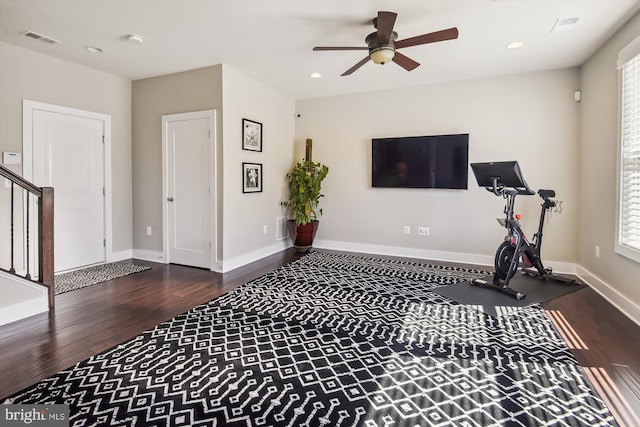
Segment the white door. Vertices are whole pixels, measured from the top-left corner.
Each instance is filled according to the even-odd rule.
[[[47,111],[33,110],[33,182],[38,186],[49,186],[54,188],[54,234],[55,272],[62,271],[105,262],[104,165],[104,124],[103,120]]]
[[[165,154],[165,225],[167,262],[205,268],[211,268],[211,240],[210,189],[212,172],[211,167],[211,156],[213,132],[213,116],[211,112],[200,112],[169,115],[163,116],[163,142]]]

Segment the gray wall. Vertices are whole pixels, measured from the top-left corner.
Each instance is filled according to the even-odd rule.
[[[222,65],[217,65],[200,69],[158,77],[134,81],[132,93],[133,185],[133,243],[137,256],[157,261],[162,254],[162,227],[163,223],[162,212],[162,115],[216,109],[217,139],[221,140],[222,130],[221,120],[222,102]],[[147,237],[146,230],[147,226],[152,226],[152,235]],[[219,245],[218,256],[221,256]]]
[[[618,108],[619,101],[618,86],[619,72],[616,68],[617,53],[640,34],[640,14],[636,14],[626,25],[588,60],[582,67],[580,84],[582,91],[580,122],[580,146],[579,169],[580,173],[578,263],[586,270],[585,274],[603,283],[605,295],[617,303],[628,313],[640,320],[640,288],[637,283],[640,272],[640,265],[614,252],[614,246],[617,237],[616,222],[616,205],[617,159],[619,127]],[[596,258],[594,249],[597,244],[600,248],[600,258]]]
[[[129,254],[132,247],[131,226],[132,221],[131,130],[131,82],[128,80],[0,42],[0,134],[0,151],[22,151],[22,100],[25,99],[111,115],[112,122],[112,180],[113,202],[112,207],[113,229],[113,251]],[[21,167],[12,167],[15,172],[22,174]]]
[[[291,164],[294,127],[293,117],[294,101],[225,64],[133,82],[133,192],[134,200],[133,239],[134,255],[157,261],[162,254],[162,144],[161,115],[212,109],[216,110],[217,135],[216,172],[217,198],[217,233],[215,238],[217,265],[213,268],[224,271],[243,265],[285,248],[289,242],[276,240],[276,218],[283,215],[279,202],[283,197],[284,176]],[[263,152],[256,152],[242,150],[242,117],[263,123]],[[255,162],[263,165],[263,192],[251,194],[242,192],[242,162]],[[147,226],[152,226],[152,236],[145,235]]]

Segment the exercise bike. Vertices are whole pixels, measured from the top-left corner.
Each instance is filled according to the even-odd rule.
[[[475,279],[471,281],[472,285],[490,288],[513,297],[518,300],[524,299],[527,295],[509,287],[509,282],[520,266],[520,259],[523,265],[522,272],[527,275],[568,285],[576,285],[577,281],[552,274],[552,268],[545,268],[540,255],[541,251],[544,221],[546,213],[557,207],[558,202],[552,199],[555,195],[555,191],[540,189],[537,193],[542,199],[540,218],[537,232],[530,242],[520,227],[520,215],[514,213],[515,200],[517,195],[534,195],[535,193],[528,185],[523,177],[517,161],[503,162],[478,163],[470,164],[479,185],[491,192],[506,199],[505,218],[498,218],[499,224],[507,229],[505,241],[500,244],[496,252],[494,262],[495,272],[492,281],[481,279]]]

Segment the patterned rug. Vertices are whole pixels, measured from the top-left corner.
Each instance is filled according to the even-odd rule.
[[[315,252],[155,327],[133,339],[78,364],[7,399],[4,403],[65,403],[70,405],[70,425],[149,426],[453,426],[616,426],[615,421],[539,305],[513,309],[496,319],[470,306],[460,305],[431,290],[479,276],[481,271],[338,254]]]
[[[91,267],[55,276],[55,293],[56,295],[100,283],[139,272],[151,269],[151,267],[146,266],[134,265],[130,259],[123,261],[105,264]]]

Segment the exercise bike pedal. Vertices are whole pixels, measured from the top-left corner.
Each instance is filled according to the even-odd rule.
[[[472,279],[470,283],[474,286],[489,288],[512,297],[517,300],[522,300],[526,298],[526,294],[515,290],[507,286],[502,286],[501,284],[486,280],[482,279]]]

